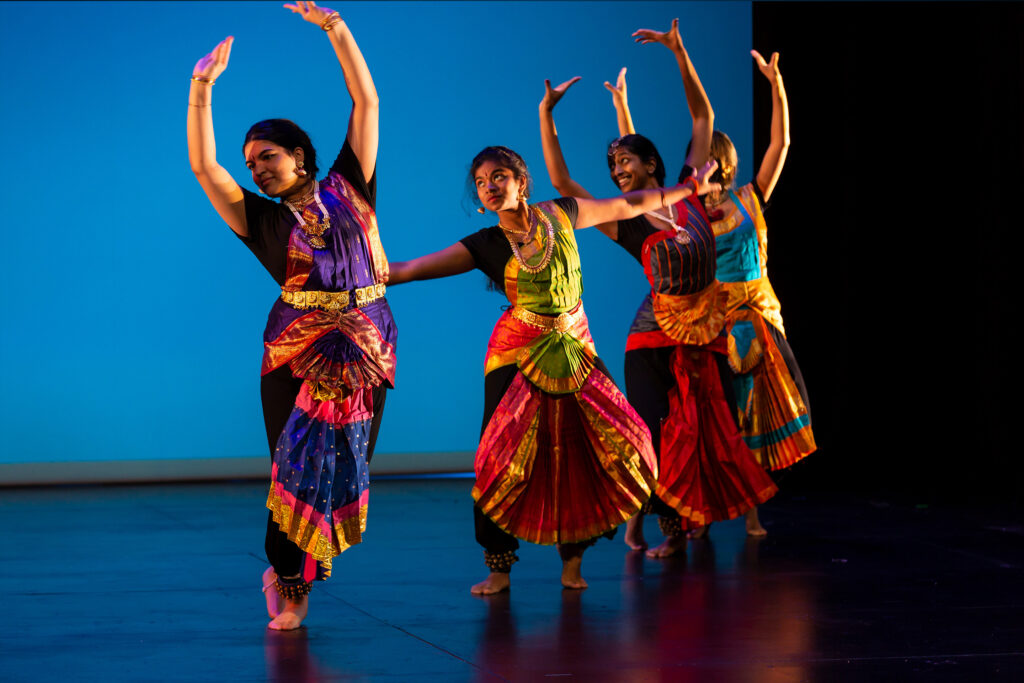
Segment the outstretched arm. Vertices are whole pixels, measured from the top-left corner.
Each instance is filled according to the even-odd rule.
[[[346,85],[353,102],[353,106],[348,126],[347,139],[360,164],[365,178],[369,180],[374,173],[378,146],[379,99],[369,69],[346,23],[337,12],[317,5],[311,1],[297,0],[296,4],[285,4],[284,7],[302,16],[305,20],[318,25],[327,32],[342,69]]]
[[[604,86],[612,93],[613,99],[613,104],[616,110],[618,128],[620,136],[636,133],[632,120],[628,105],[625,74],[627,69],[624,67],[620,70],[615,86],[605,80]]]
[[[674,19],[671,28],[663,33],[645,29],[640,29],[633,34],[637,42],[644,44],[655,42],[663,44],[673,52],[681,73],[685,94],[692,122],[692,141],[686,163],[695,169],[701,166],[707,161],[709,155],[714,121],[714,114],[708,97],[699,79],[681,39],[678,28],[678,19]]]
[[[691,176],[683,183],[673,187],[641,190],[630,192],[608,199],[577,199],[578,211],[577,226],[584,226],[628,219],[646,212],[673,205],[694,194],[702,195],[712,191],[720,190],[720,184],[709,182],[709,178],[717,167],[717,162],[711,159],[698,171],[697,176]]]
[[[231,36],[220,43],[208,54],[199,60],[194,68],[190,90],[187,117],[187,134],[189,161],[194,174],[214,208],[234,232],[244,237],[248,235],[242,190],[226,169],[217,162],[212,115],[212,90],[214,81],[223,73],[227,66],[233,41]]]
[[[591,194],[575,181],[571,177],[560,146],[553,118],[553,108],[565,93],[565,91],[581,78],[577,76],[553,88],[551,87],[550,80],[545,80],[546,92],[539,106],[540,126],[543,152],[546,165],[552,183],[559,195],[581,198],[592,198]],[[603,233],[613,239],[617,239],[618,229],[617,223],[609,223],[595,226]]]
[[[771,83],[772,99],[773,98],[770,143],[757,174],[756,181],[765,201],[767,201],[774,189],[783,168],[790,144],[788,103],[781,75],[778,68],[779,53],[774,52],[768,62],[756,51],[752,50],[751,54],[755,60],[759,69]]]
[[[470,271],[475,267],[475,263],[469,251],[462,243],[458,242],[443,250],[411,260],[402,262],[390,262],[389,267],[390,271],[387,283],[393,285],[412,281],[441,278]]]

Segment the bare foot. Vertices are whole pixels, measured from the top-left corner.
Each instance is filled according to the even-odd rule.
[[[767,535],[767,531],[764,529],[759,520],[757,507],[755,506],[745,513],[746,531],[747,535],[753,537],[763,537]]]
[[[277,576],[272,567],[268,567],[262,575],[262,584],[265,597],[268,614],[272,619],[278,616],[284,608],[284,600],[277,591],[275,585]]]
[[[626,544],[632,551],[640,551],[648,549],[648,545],[644,537],[643,526],[643,513],[641,512],[628,520],[626,524],[626,530],[624,538]]]
[[[471,593],[475,595],[490,595],[509,590],[510,586],[510,574],[506,572],[491,572],[485,580],[471,587]]]
[[[284,607],[280,613],[269,623],[268,627],[273,630],[284,631],[298,629],[308,612],[308,596],[303,596],[300,600],[295,602],[288,600],[284,601]]]
[[[647,551],[646,556],[652,558],[658,559],[670,557],[680,552],[685,552],[687,539],[687,535],[682,534],[666,537],[662,544]]]
[[[687,538],[693,540],[702,540],[706,538],[709,530],[710,524],[690,530],[686,535]]]
[[[563,560],[563,567],[561,577],[561,582],[564,588],[583,590],[587,588],[588,584],[583,578],[581,574],[582,555],[578,555]]]

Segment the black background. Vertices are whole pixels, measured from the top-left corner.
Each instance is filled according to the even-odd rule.
[[[1024,509],[1024,477],[1018,433],[1024,426],[1018,368],[1022,358],[1018,288],[1024,183],[1024,5],[1016,3],[753,3],[753,46],[767,57],[777,50],[789,101],[792,144],[768,213],[770,275],[781,302],[788,336],[808,385],[819,452],[791,469],[780,482],[784,491],[830,490],[906,496],[921,501],[988,502]],[[744,177],[752,177],[769,142],[771,105],[769,82],[755,68],[755,159],[741,161]]]

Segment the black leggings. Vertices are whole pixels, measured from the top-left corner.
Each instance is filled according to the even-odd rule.
[[[301,388],[303,380],[293,376],[289,367],[285,365],[261,378],[261,394],[265,425],[271,461],[279,438],[294,407],[295,400]],[[301,574],[305,553],[294,544],[273,520],[273,513],[269,511],[265,543],[267,557],[278,576],[291,577]],[[367,464],[372,457],[386,399],[386,387],[381,385],[372,390],[373,414],[370,428],[367,455]]]

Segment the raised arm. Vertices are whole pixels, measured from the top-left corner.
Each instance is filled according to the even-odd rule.
[[[770,143],[757,174],[756,181],[764,199],[768,200],[775,187],[784,165],[790,143],[788,103],[781,75],[778,67],[779,53],[773,53],[767,63],[758,51],[752,50],[751,53],[760,71],[770,81],[773,104],[772,109],[771,132]]]
[[[565,93],[565,91],[581,78],[577,76],[553,88],[551,87],[550,80],[545,80],[545,94],[539,106],[541,136],[544,158],[548,173],[554,187],[561,196],[570,196],[580,198],[592,198],[591,194],[575,181],[571,177],[560,146],[553,117],[553,108]],[[617,239],[618,229],[617,223],[606,223],[595,226],[603,233],[613,239]]]
[[[712,158],[698,171],[696,176],[688,177],[684,183],[672,187],[632,191],[609,199],[577,199],[578,211],[577,226],[585,226],[628,219],[646,212],[673,205],[694,194],[702,195],[712,191],[720,190],[720,184],[709,182],[709,178],[717,167],[717,162]]]
[[[189,161],[194,174],[216,211],[234,232],[242,236],[248,235],[242,190],[228,171],[217,162],[212,115],[212,89],[215,81],[227,68],[233,37],[228,37],[220,43],[208,54],[199,60],[194,68],[190,89],[187,116],[187,134]]]
[[[298,0],[295,4],[285,4],[284,7],[302,16],[305,20],[318,25],[327,32],[342,69],[346,85],[353,102],[353,106],[348,126],[347,139],[360,163],[364,176],[368,181],[372,176],[375,168],[379,137],[379,99],[369,69],[346,23],[336,11],[317,6],[315,2]]]
[[[387,281],[388,285],[394,285],[412,281],[441,278],[470,271],[475,267],[475,263],[469,251],[460,241],[445,249],[409,261],[389,263],[390,274]]]
[[[615,86],[605,80],[604,86],[612,93],[613,99],[613,104],[616,110],[618,128],[620,136],[636,133],[632,120],[628,105],[626,82],[625,74],[627,69],[624,67],[620,70]]]
[[[642,44],[655,42],[663,44],[671,50],[675,57],[680,70],[687,102],[692,122],[692,141],[686,163],[695,169],[701,166],[707,161],[709,155],[714,121],[714,114],[708,97],[699,79],[681,39],[678,28],[678,19],[674,19],[671,28],[664,33],[645,29],[640,29],[633,34],[636,41]]]
[[[548,173],[554,187],[560,195],[582,197],[588,198],[592,196],[571,177],[561,149],[553,117],[553,108],[569,88],[581,78],[577,76],[553,88],[549,80],[545,78],[545,94],[539,105],[540,127],[543,152]]]

